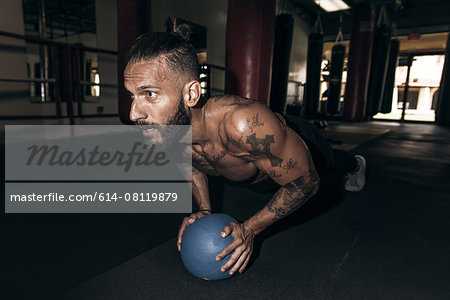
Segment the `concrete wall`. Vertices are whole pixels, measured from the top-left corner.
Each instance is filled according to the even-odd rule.
[[[26,53],[25,42],[22,40],[0,36],[0,77],[27,78],[27,72],[25,55]],[[24,29],[22,7],[22,0],[13,0],[11,1],[0,1],[0,30],[6,31],[24,35]],[[25,90],[27,85],[22,84],[12,87],[8,84],[2,83],[2,94],[8,91],[11,93],[17,92]]]

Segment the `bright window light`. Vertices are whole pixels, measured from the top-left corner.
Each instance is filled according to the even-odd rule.
[[[327,12],[333,12],[343,10],[350,9],[350,8],[344,1],[340,0],[314,0],[314,2]]]

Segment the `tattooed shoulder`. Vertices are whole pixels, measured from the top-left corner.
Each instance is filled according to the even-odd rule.
[[[232,95],[229,96],[229,101],[223,103],[222,106],[230,106],[247,107],[253,104],[258,103],[258,101],[251,99]]]

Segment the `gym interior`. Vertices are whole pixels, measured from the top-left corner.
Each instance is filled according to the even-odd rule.
[[[274,112],[303,118],[318,128],[334,148],[362,155],[367,159],[366,185],[362,191],[353,193],[342,190],[342,179],[331,174],[322,178],[319,192],[294,213],[270,226],[255,238],[253,255],[244,273],[226,280],[206,281],[192,276],[185,268],[176,247],[176,238],[181,221],[190,213],[8,213],[3,205],[0,220],[2,230],[1,299],[313,299],[450,299],[450,196],[450,2],[445,0],[124,0],[9,0],[0,2],[0,83],[1,161],[4,171],[8,160],[5,150],[5,128],[11,125],[129,125],[130,96],[124,87],[125,56],[136,38],[148,32],[166,32],[167,18],[172,17],[191,28],[190,41],[195,49],[201,66],[200,82],[205,99],[219,95],[233,94],[261,101]],[[220,177],[208,176],[212,210],[230,215],[242,222],[266,205],[272,194],[253,190],[244,184],[231,182]],[[2,171],[5,190],[8,183],[17,183]]]

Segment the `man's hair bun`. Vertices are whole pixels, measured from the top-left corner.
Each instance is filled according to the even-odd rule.
[[[191,26],[185,23],[183,23],[179,24],[179,20],[177,18],[173,17],[169,17],[166,21],[166,28],[167,32],[175,33],[176,34],[183,38],[185,41],[189,41],[192,30]]]
[[[144,34],[137,39],[126,56],[126,64],[138,62],[146,62],[156,58],[162,58],[168,68],[174,72],[174,76],[178,76],[187,80],[198,80],[199,76],[199,64],[196,52],[192,45],[188,40],[191,31],[188,24],[177,24],[176,19],[168,19],[166,23],[168,32],[153,32]]]

